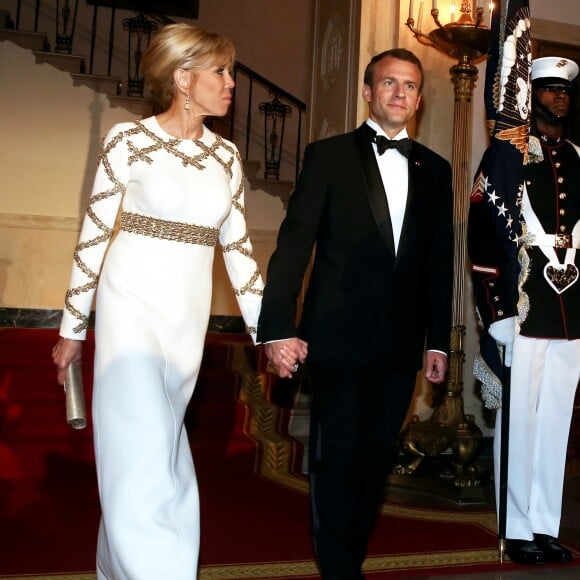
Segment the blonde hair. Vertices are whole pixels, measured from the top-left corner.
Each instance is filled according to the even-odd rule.
[[[173,74],[177,69],[189,70],[195,68],[206,70],[216,65],[221,65],[232,67],[235,59],[235,49],[232,42],[228,38],[216,33],[210,33],[198,27],[185,23],[177,23],[163,27],[153,38],[143,57],[142,69],[146,84],[151,94],[163,111],[169,107],[175,94]]]

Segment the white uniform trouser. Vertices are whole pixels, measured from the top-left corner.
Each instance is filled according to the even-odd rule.
[[[534,532],[558,537],[559,532],[567,445],[576,389],[580,376],[580,341],[538,339],[517,336],[514,345],[511,378],[510,418],[506,538],[532,540]],[[497,411],[494,441],[494,457],[495,473],[499,474],[501,435],[501,411]],[[496,475],[496,498],[499,498],[499,479]]]

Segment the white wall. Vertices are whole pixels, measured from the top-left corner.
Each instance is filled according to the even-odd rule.
[[[0,172],[3,176],[0,188],[0,306],[31,308],[61,308],[68,280],[73,249],[78,235],[79,220],[84,211],[97,162],[100,137],[115,123],[133,118],[132,114],[121,108],[110,108],[106,97],[86,87],[74,87],[71,75],[46,64],[37,64],[31,51],[21,48],[9,41],[0,42],[0,76],[2,83],[0,94],[0,113],[3,137],[0,141]]]
[[[305,102],[309,101],[311,66],[312,25],[314,0],[200,0],[199,14],[196,23],[209,30],[215,30],[231,38],[236,47],[238,59],[245,64]]]
[[[0,307],[23,308],[61,308],[64,291],[67,287],[72,253],[78,235],[79,221],[84,213],[96,166],[100,139],[113,124],[140,116],[121,107],[110,108],[108,98],[84,86],[74,86],[70,75],[47,64],[38,65],[31,51],[4,40],[0,45],[0,110],[3,138],[0,142],[0,169],[3,179],[0,189]],[[245,0],[241,2],[216,1],[204,3],[212,9],[201,11],[199,25],[228,34],[220,25],[227,21],[230,35],[238,47],[238,58],[268,79],[269,72],[260,67],[276,64],[272,79],[300,98],[307,100],[310,52],[309,31],[310,0],[295,0],[293,7],[279,18],[259,0]],[[257,258],[264,271],[275,241],[276,232],[284,214],[281,201],[260,190],[251,190],[248,186],[246,196],[248,222],[252,230]],[[240,314],[218,256],[212,314]],[[51,13],[43,2],[39,30],[54,36]],[[250,49],[263,44],[254,42],[256,38],[267,39],[270,34],[277,39],[272,50]],[[290,62],[279,55],[291,45],[293,66],[281,67],[281,62]],[[35,2],[24,0],[23,11],[27,8],[28,25],[24,28],[32,29],[31,12]],[[17,1],[0,0],[0,8],[14,9]],[[85,21],[79,29],[85,34],[90,27]],[[251,13],[254,18],[252,25],[245,23]],[[87,3],[79,3],[79,11]],[[100,28],[101,45],[104,33]]]

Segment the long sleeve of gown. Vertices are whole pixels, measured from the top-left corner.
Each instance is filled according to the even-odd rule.
[[[112,235],[120,204],[127,184],[128,174],[127,150],[123,137],[123,129],[118,125],[114,126],[102,142],[96,175],[83,222],[78,242],[74,252],[72,269],[69,287],[66,293],[60,335],[66,338],[85,340],[89,317],[103,261]]]
[[[226,269],[247,328],[254,342],[256,341],[257,326],[264,284],[257,264],[255,260],[245,217],[244,194],[244,180],[242,165],[239,153],[236,148],[235,157],[232,166],[232,175],[230,180],[232,195],[232,205],[230,213],[222,225],[220,231],[220,243],[222,247]]]

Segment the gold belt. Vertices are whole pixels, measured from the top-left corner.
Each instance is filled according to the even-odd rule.
[[[129,212],[123,212],[121,216],[120,225],[120,229],[128,232],[166,240],[174,241],[184,243],[215,247],[219,239],[219,229],[181,222],[169,221]]]
[[[562,234],[558,233],[556,234],[534,234],[534,239],[528,244],[531,245],[558,248],[569,248],[580,249],[580,235],[570,234]]]

